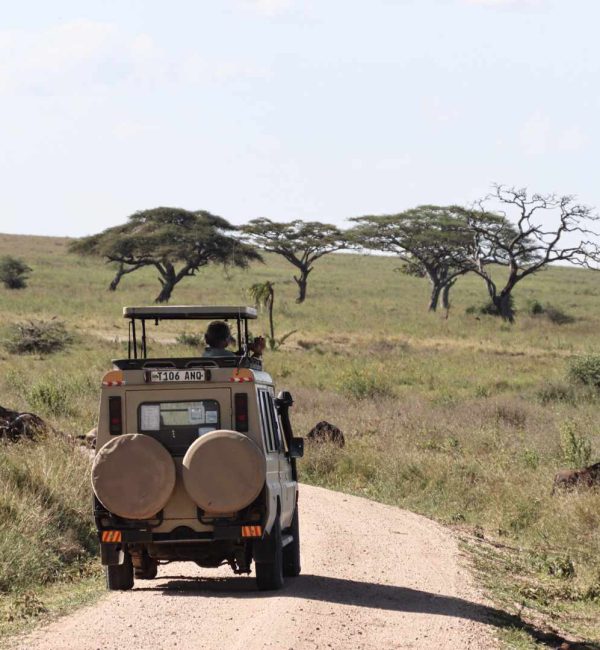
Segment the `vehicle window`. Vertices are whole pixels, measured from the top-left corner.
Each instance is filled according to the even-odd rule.
[[[262,430],[267,451],[272,452],[276,451],[278,449],[276,435],[272,420],[270,414],[269,406],[270,396],[266,390],[259,390],[258,393],[259,397],[260,415]]]
[[[276,448],[280,450],[284,449],[279,421],[275,407],[273,395],[269,394],[268,397],[268,401],[269,413],[275,440]]]
[[[218,400],[200,400],[195,401],[144,403],[139,406],[138,413],[138,430],[157,439],[170,451],[176,455],[183,454],[196,438],[206,433],[220,428],[220,410]]]

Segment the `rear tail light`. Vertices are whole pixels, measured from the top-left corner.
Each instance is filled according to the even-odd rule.
[[[248,432],[248,396],[244,393],[238,393],[234,395],[235,417],[235,429],[239,432]]]
[[[122,434],[123,430],[122,413],[122,405],[120,396],[112,396],[108,398],[109,416],[109,431],[111,435],[117,435]]]

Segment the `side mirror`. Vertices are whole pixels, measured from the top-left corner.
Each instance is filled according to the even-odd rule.
[[[302,458],[304,454],[304,439],[301,437],[292,437],[289,449],[289,454],[290,458]]]

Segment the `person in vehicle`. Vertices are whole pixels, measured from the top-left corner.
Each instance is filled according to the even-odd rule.
[[[228,346],[236,342],[231,335],[230,329],[227,323],[223,321],[214,321],[210,323],[204,336],[205,341],[207,346],[202,356],[205,357],[229,357],[236,356],[235,353],[227,349]]]
[[[202,356],[205,357],[226,357],[237,356],[237,354],[226,348],[231,344],[235,344],[235,340],[232,336],[229,326],[225,321],[214,321],[209,324],[204,337],[207,346]],[[266,343],[264,337],[256,337],[250,345],[249,352],[251,352],[253,357],[258,358],[262,356]]]

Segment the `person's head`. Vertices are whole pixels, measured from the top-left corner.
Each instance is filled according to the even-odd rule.
[[[208,346],[220,349],[225,349],[230,344],[234,342],[228,324],[222,321],[212,321],[209,325],[205,334],[205,341]]]

